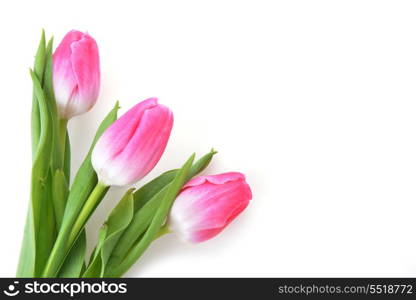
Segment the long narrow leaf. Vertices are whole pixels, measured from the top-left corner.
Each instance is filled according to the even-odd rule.
[[[105,225],[105,232],[101,231],[99,243],[97,246],[96,252],[90,266],[84,274],[83,277],[98,277],[102,275],[104,271],[104,268],[118,240],[124,229],[128,226],[132,219],[134,214],[134,202],[133,193],[134,189],[130,189],[124,196],[112,211]]]
[[[86,244],[86,235],[85,230],[83,230],[74,245],[64,263],[59,273],[58,277],[63,278],[78,278],[81,276],[82,270],[85,264]]]
[[[32,201],[29,201],[29,205],[25,224],[22,244],[17,273],[17,277],[30,277],[34,276],[35,270],[36,249],[35,232],[35,228]],[[32,136],[32,158],[34,161],[38,146],[41,129],[40,113],[39,108],[38,100],[35,95],[35,91],[33,91],[32,104],[31,126]],[[45,34],[43,30],[35,58],[34,67],[34,72],[42,82],[45,64]]]
[[[44,81],[43,88],[45,95],[46,100],[51,117],[52,129],[52,157],[51,162],[52,172],[54,172],[58,169],[63,169],[63,161],[61,153],[62,149],[60,149],[59,136],[59,121],[53,87],[53,80],[52,76],[53,64],[52,58],[53,44],[53,37],[48,42],[46,49],[46,61],[44,75]]]
[[[103,266],[101,256],[101,250],[107,235],[107,231],[108,227],[105,223],[99,230],[99,236],[97,244],[91,256],[89,264],[85,271],[82,273],[82,277],[85,278],[92,278],[99,277],[100,274]]]
[[[41,126],[39,141],[32,169],[31,194],[31,203],[30,207],[32,216],[28,217],[33,226],[33,230],[26,231],[33,233],[35,237],[28,239],[25,238],[22,248],[33,246],[33,240],[34,238],[35,249],[25,249],[24,252],[33,252],[36,254],[21,256],[17,273],[17,277],[32,277],[37,275],[42,267],[45,259],[44,255],[49,251],[50,246],[50,240],[39,240],[41,220],[49,219],[51,217],[49,212],[52,207],[48,202],[48,192],[47,185],[50,160],[49,161],[52,150],[51,137],[51,125],[50,115],[40,81],[32,70],[31,73],[35,95],[38,101]],[[54,228],[42,228],[42,230],[54,230]],[[49,222],[45,223],[49,226]],[[28,244],[24,244],[27,240]]]
[[[31,125],[32,135],[32,158],[33,160],[37,150],[39,141],[41,126],[40,119],[39,106],[38,101],[33,90],[32,105]],[[34,67],[34,72],[39,79],[42,84],[43,80],[43,76],[45,67],[45,60],[46,62],[45,53],[46,49],[45,40],[45,34],[43,30],[42,32],[41,39],[39,44],[35,58]]]
[[[62,221],[64,214],[66,204],[66,200],[68,196],[68,189],[66,177],[64,173],[61,169],[57,169],[54,174],[52,183],[53,189],[53,204],[55,213],[55,217],[57,229],[61,228]]]

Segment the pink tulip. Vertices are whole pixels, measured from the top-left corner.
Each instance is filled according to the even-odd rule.
[[[171,231],[176,233],[184,240],[193,243],[197,243],[205,241],[217,235],[243,211],[247,206],[252,197],[250,186],[246,183],[244,174],[234,172],[210,176],[200,176],[190,181],[185,185],[173,204],[168,221],[168,226]]]
[[[99,181],[108,186],[113,185],[119,186],[134,183],[142,178],[153,169],[163,153],[167,144],[173,124],[173,115],[168,107],[158,104],[157,98],[151,98],[137,104],[111,125],[103,134],[97,142],[92,154],[92,164],[98,176]]]
[[[53,56],[53,82],[58,111],[61,118],[66,120],[89,111],[94,105],[98,98],[100,85],[100,72],[98,48],[96,42],[90,35],[72,29],[64,38],[56,50]]]

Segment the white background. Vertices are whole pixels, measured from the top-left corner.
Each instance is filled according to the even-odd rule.
[[[29,194],[31,84],[28,73],[42,28],[59,42],[66,32],[73,28],[88,32],[96,38],[100,48],[102,71],[102,88],[99,101],[91,112],[70,121],[74,170],[78,167],[88,148],[98,122],[117,100],[121,101],[123,112],[140,100],[155,96],[175,112],[175,125],[168,147],[161,161],[143,182],[170,168],[178,167],[194,151],[201,155],[213,147],[219,151],[207,173],[244,171],[252,188],[254,197],[248,209],[219,236],[205,243],[194,246],[183,244],[172,234],[157,241],[127,275],[135,276],[416,276],[416,17],[416,3],[412,1],[110,1],[74,1],[3,1],[0,5],[0,76],[1,114],[0,179],[1,189],[0,210],[0,276],[13,276],[16,268]],[[88,226],[90,241],[95,241],[98,228],[124,191],[115,189],[109,193]]]

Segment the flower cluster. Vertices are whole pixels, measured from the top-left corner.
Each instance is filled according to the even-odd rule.
[[[132,266],[155,239],[171,232],[177,234],[182,240],[192,243],[199,243],[215,237],[247,207],[252,197],[251,191],[243,173],[233,172],[203,176],[198,175],[208,166],[216,152],[212,150],[197,160],[194,154],[179,168],[164,173],[138,188],[129,188],[116,205],[99,231],[99,239],[91,256],[86,259],[86,245],[85,224],[112,186],[128,186],[144,178],[160,160],[168,143],[173,125],[173,112],[166,106],[159,103],[157,98],[150,98],[136,104],[123,115],[117,119],[118,102],[103,120],[98,129],[89,151],[71,183],[71,152],[67,124],[73,117],[86,113],[96,104],[100,90],[100,63],[97,42],[88,34],[73,30],[66,35],[53,53],[52,40],[47,43],[43,32],[31,74],[33,85],[32,120],[32,149],[33,157],[30,204],[17,273],[17,277],[120,277]]]

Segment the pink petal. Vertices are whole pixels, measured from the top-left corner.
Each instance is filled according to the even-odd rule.
[[[157,104],[157,98],[151,98],[138,104],[131,109],[109,127],[98,141],[94,149],[92,156],[92,163],[99,177],[100,181],[108,185],[123,185],[130,184],[140,179],[150,172],[159,160],[164,151],[168,141],[173,124],[173,116],[171,111],[167,107]]]
[[[67,34],[57,48],[53,56],[53,81],[56,101],[59,113],[61,118],[68,119],[72,117],[86,112],[94,105],[97,100],[100,86],[100,72],[98,47],[94,39],[90,36],[81,32],[73,30]]]
[[[71,44],[71,48],[72,52],[71,57],[72,67],[77,84],[77,89],[76,96],[71,99],[70,108],[72,115],[76,115],[81,114],[91,109],[97,101],[100,87],[100,69],[98,47],[94,39],[87,34],[84,34],[80,40]]]
[[[215,184],[221,184],[225,183],[229,181],[241,180],[245,181],[245,177],[244,174],[237,172],[227,172],[229,173],[224,173],[216,175],[208,176],[199,176],[189,181],[184,187],[185,188],[200,185],[206,182],[209,182]]]
[[[182,190],[175,201],[171,211],[169,220],[170,228],[182,236],[182,238],[191,242],[200,242],[211,238],[219,233],[246,208],[252,198],[252,194],[249,186],[245,181],[244,174],[233,172],[210,176],[201,176],[190,181]]]

